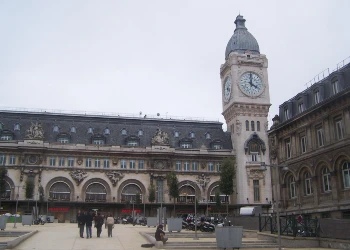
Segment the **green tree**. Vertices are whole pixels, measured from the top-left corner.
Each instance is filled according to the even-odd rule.
[[[180,197],[179,196],[178,179],[175,172],[171,172],[167,174],[167,183],[169,191],[169,195],[173,198],[174,210],[174,216],[173,214],[174,218],[176,214],[175,209],[176,198]]]
[[[235,158],[231,157],[229,157],[224,159],[222,165],[220,173],[220,182],[219,186],[221,193],[225,194],[226,198],[226,212],[228,217],[228,196],[232,194],[234,190],[233,187],[233,179],[236,177],[235,164],[236,163]]]
[[[221,206],[221,200],[219,192],[216,192],[215,197],[215,207],[217,208],[218,212]]]
[[[138,205],[142,204],[141,203],[141,197],[140,193],[136,193],[135,198],[135,203],[137,206],[138,208]]]
[[[6,183],[5,178],[7,175],[7,169],[3,168],[1,168],[0,171],[0,198],[5,192],[6,194]],[[0,210],[1,208],[1,197],[0,199]]]
[[[27,180],[25,186],[25,197],[28,201],[28,212],[29,210],[29,200],[32,199],[33,199],[34,186],[34,182],[32,181]]]
[[[149,195],[148,196],[148,201],[151,203],[155,202],[156,198],[156,194],[155,185],[154,187],[153,182],[151,182],[150,186],[148,188]],[[152,206],[151,204],[150,210],[152,210]]]

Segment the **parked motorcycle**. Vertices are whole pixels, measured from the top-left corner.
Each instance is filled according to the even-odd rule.
[[[40,225],[38,224],[43,225],[45,224],[45,219],[44,221],[41,217],[39,218],[38,218],[35,220],[33,222],[34,225]]]

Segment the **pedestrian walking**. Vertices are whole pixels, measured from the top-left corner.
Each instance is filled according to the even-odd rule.
[[[95,227],[97,230],[97,237],[100,237],[102,231],[102,227],[104,222],[104,218],[102,217],[100,213],[98,213],[96,217],[95,215]]]
[[[107,228],[108,232],[108,237],[112,237],[112,231],[114,227],[114,216],[113,218],[112,214],[109,214],[107,217],[105,227]]]
[[[85,215],[86,231],[86,238],[89,239],[87,238],[92,238],[92,224],[93,218],[90,212],[87,212],[86,217]]]
[[[83,233],[84,235],[85,220],[85,216],[84,212],[81,212],[78,216],[78,217],[79,233],[81,238],[84,238]]]

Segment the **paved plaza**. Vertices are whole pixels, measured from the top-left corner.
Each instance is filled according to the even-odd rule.
[[[155,228],[151,228],[140,226],[124,225],[116,224],[114,229],[112,238],[108,238],[107,231],[104,227],[100,238],[96,238],[96,229],[93,227],[93,237],[89,239],[79,237],[77,224],[64,223],[64,224],[53,223],[42,225],[22,226],[21,224],[17,224],[17,228],[13,228],[13,223],[8,223],[5,232],[33,231],[37,230],[39,232],[12,249],[19,250],[98,250],[100,249],[107,250],[111,249],[116,250],[134,250],[147,249],[141,247],[141,244],[148,243],[140,234],[140,232],[150,233],[155,231]],[[193,238],[184,238],[182,239],[172,239],[175,241],[193,241]],[[9,238],[3,238],[1,241],[12,240]],[[265,250],[269,250],[269,248],[264,248]],[[284,248],[287,249],[292,250],[292,248]],[[318,248],[313,248],[311,249],[315,250]],[[319,248],[324,250],[326,248]],[[152,249],[156,249],[154,246]],[[250,250],[254,250],[251,247]]]

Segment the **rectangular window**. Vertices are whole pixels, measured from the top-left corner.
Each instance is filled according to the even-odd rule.
[[[69,157],[68,160],[68,165],[69,167],[73,167],[74,165],[74,158],[73,157]]]
[[[254,194],[254,202],[259,202],[260,200],[260,195],[259,184],[259,180],[253,180]]]
[[[11,155],[9,159],[9,164],[11,165],[15,165],[16,163],[16,156],[12,155]]]
[[[104,168],[109,168],[110,165],[109,160],[110,159],[104,159]]]
[[[221,171],[221,163],[217,162],[219,163],[216,163],[216,171],[219,172]]]
[[[331,85],[332,85],[332,90],[333,94],[337,94],[339,91],[338,80],[334,80],[336,81],[333,81]]]
[[[56,157],[50,157],[50,166],[56,166]]]
[[[331,183],[330,179],[330,175],[329,172],[323,175],[323,184],[324,192],[328,192],[331,191],[331,187],[330,183]]]
[[[258,158],[257,156],[259,155],[256,153],[251,153],[251,161],[254,162],[258,161],[257,157]]]
[[[214,168],[214,163],[210,162],[208,164],[208,171],[210,172],[214,172],[215,171]]]
[[[198,162],[192,162],[192,171],[198,171]]]
[[[305,110],[304,105],[303,103],[299,103],[298,105],[298,109],[299,113],[301,113]]]
[[[125,159],[122,159],[121,162],[121,169],[126,169],[127,168],[127,164]]]
[[[301,138],[301,153],[305,153],[306,151],[306,138],[307,137],[303,136]]]
[[[322,147],[324,144],[324,139],[323,130],[322,128],[318,128],[316,131],[317,137],[317,143],[318,147]]]
[[[318,104],[320,101],[320,94],[319,90],[316,90],[314,93],[314,104]]]
[[[64,157],[60,157],[59,160],[59,165],[60,167],[65,166],[65,158]]]
[[[335,127],[336,131],[336,135],[338,140],[343,139],[344,137],[344,129],[343,120],[337,120],[335,123],[336,129]]]
[[[129,163],[129,168],[131,169],[135,169],[135,160],[130,160]]]
[[[100,168],[100,159],[96,158],[95,161],[95,168]]]
[[[87,167],[91,167],[92,163],[92,159],[90,158],[86,158],[85,164],[86,162],[85,166]]]
[[[0,155],[0,165],[5,165],[6,163],[6,155]]]
[[[288,120],[289,119],[289,115],[288,108],[284,109],[284,116],[285,120]]]
[[[287,139],[285,142],[286,157],[287,159],[291,158],[291,144],[290,139]]]
[[[295,194],[295,182],[291,182],[290,185],[290,198],[295,198],[296,197]]]
[[[184,162],[184,171],[189,171],[190,170],[190,166],[189,162]]]
[[[139,160],[138,163],[138,169],[144,169],[144,160]]]
[[[182,169],[181,165],[181,161],[177,161],[175,165],[175,170],[177,171],[181,171]]]
[[[306,195],[310,195],[312,194],[311,179],[312,178],[307,178],[309,179],[305,179],[305,189]]]

